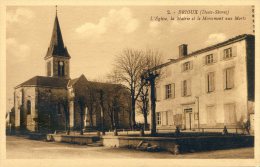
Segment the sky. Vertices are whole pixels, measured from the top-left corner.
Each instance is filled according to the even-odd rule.
[[[177,58],[178,54],[178,46],[182,44],[188,44],[188,53],[245,33],[249,34],[253,33],[252,17],[251,6],[58,6],[58,15],[64,42],[71,56],[70,63],[70,74],[72,79],[84,74],[88,80],[104,80],[105,77],[112,69],[115,57],[125,48],[142,49],[155,49],[160,51],[163,55],[163,62],[171,58]],[[13,95],[14,87],[23,82],[37,75],[41,76],[45,76],[45,64],[44,57],[47,51],[50,41],[55,15],[55,6],[8,6],[6,10],[6,55],[7,109],[13,105]],[[241,20],[217,21],[207,20],[209,21],[193,20],[186,21],[180,20],[171,20],[168,18],[179,16],[192,18],[194,15],[197,19],[198,14],[193,14],[185,13],[181,15],[177,14],[179,10],[188,10],[228,11],[228,15],[222,14],[206,14],[201,16],[214,17],[233,17],[238,16],[245,17]],[[167,17],[169,21],[155,20],[156,16],[160,17]],[[166,14],[168,10],[172,14]]]

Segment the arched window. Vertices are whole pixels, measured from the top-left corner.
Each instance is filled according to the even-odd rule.
[[[29,100],[27,100],[27,115],[30,115],[31,113],[31,101]]]
[[[66,68],[64,67],[65,65],[63,61],[59,61],[58,64],[58,76],[64,76],[65,72],[64,70]]]

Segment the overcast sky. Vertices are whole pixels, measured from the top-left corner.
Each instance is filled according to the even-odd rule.
[[[151,6],[86,6],[82,7],[58,6],[58,15],[64,42],[67,47],[71,57],[70,63],[71,67],[71,78],[75,78],[83,74],[90,80],[103,78],[112,68],[114,57],[125,48],[131,48],[142,49],[151,48],[160,50],[163,53],[165,62],[170,58],[175,58],[178,54],[178,46],[184,43],[188,44],[188,52],[191,52],[238,35],[246,33],[252,34],[251,6],[223,7],[211,7]],[[45,63],[44,58],[50,41],[55,15],[55,6],[30,6],[14,7],[7,7],[6,28],[7,78],[7,102],[9,107],[12,102],[14,87],[36,75],[45,76]],[[168,10],[176,12],[181,9],[186,9],[229,10],[229,17],[240,16],[244,16],[246,20],[234,21],[170,21],[166,22],[150,21],[151,16],[167,16],[166,11]],[[217,15],[206,15],[211,17]]]

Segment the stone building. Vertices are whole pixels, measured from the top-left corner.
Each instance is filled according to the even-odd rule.
[[[245,34],[234,37],[224,42],[195,51],[188,54],[188,46],[185,44],[179,46],[179,55],[177,59],[173,59],[162,65],[163,74],[157,79],[156,90],[156,117],[158,129],[175,129],[178,125],[180,128],[190,130],[198,128],[222,128],[226,125],[228,128],[241,127],[244,121],[251,119],[251,125],[253,121],[254,108],[252,107],[254,103],[254,87],[255,65],[254,36]]]
[[[129,128],[129,116],[130,106],[128,102],[130,98],[130,94],[125,87],[121,85],[93,82],[87,80],[83,74],[79,78],[73,79],[70,78],[70,55],[64,44],[58,18],[56,13],[50,45],[44,58],[46,65],[46,76],[36,76],[26,81],[15,87],[14,96],[14,112],[15,120],[13,126],[17,129],[33,131],[59,130],[72,129],[79,129],[87,127],[100,130],[101,126],[105,129],[109,129],[116,126],[119,128]],[[109,103],[108,98],[104,97],[109,97],[117,100],[115,104],[113,102]]]

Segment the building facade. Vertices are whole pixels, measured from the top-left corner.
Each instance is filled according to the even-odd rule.
[[[56,13],[50,45],[44,58],[46,70],[46,76],[36,76],[26,81],[15,87],[14,96],[14,126],[16,129],[32,131],[39,131],[60,130],[89,128],[94,129],[110,129],[115,127],[120,128],[129,128],[129,118],[130,104],[129,106],[130,96],[129,92],[123,85],[92,82],[87,80],[84,75],[74,79],[70,79],[70,55],[64,44],[58,18]]]
[[[174,129],[177,127],[188,130],[192,130],[198,128],[222,128],[225,126],[229,128],[241,127],[245,121],[251,119],[254,112],[253,103],[254,105],[254,87],[255,67],[254,36],[245,34],[233,38],[223,42],[188,54],[188,46],[184,44],[179,46],[179,57],[161,65],[162,67],[162,73],[157,80],[156,87],[156,119],[158,129]]]

